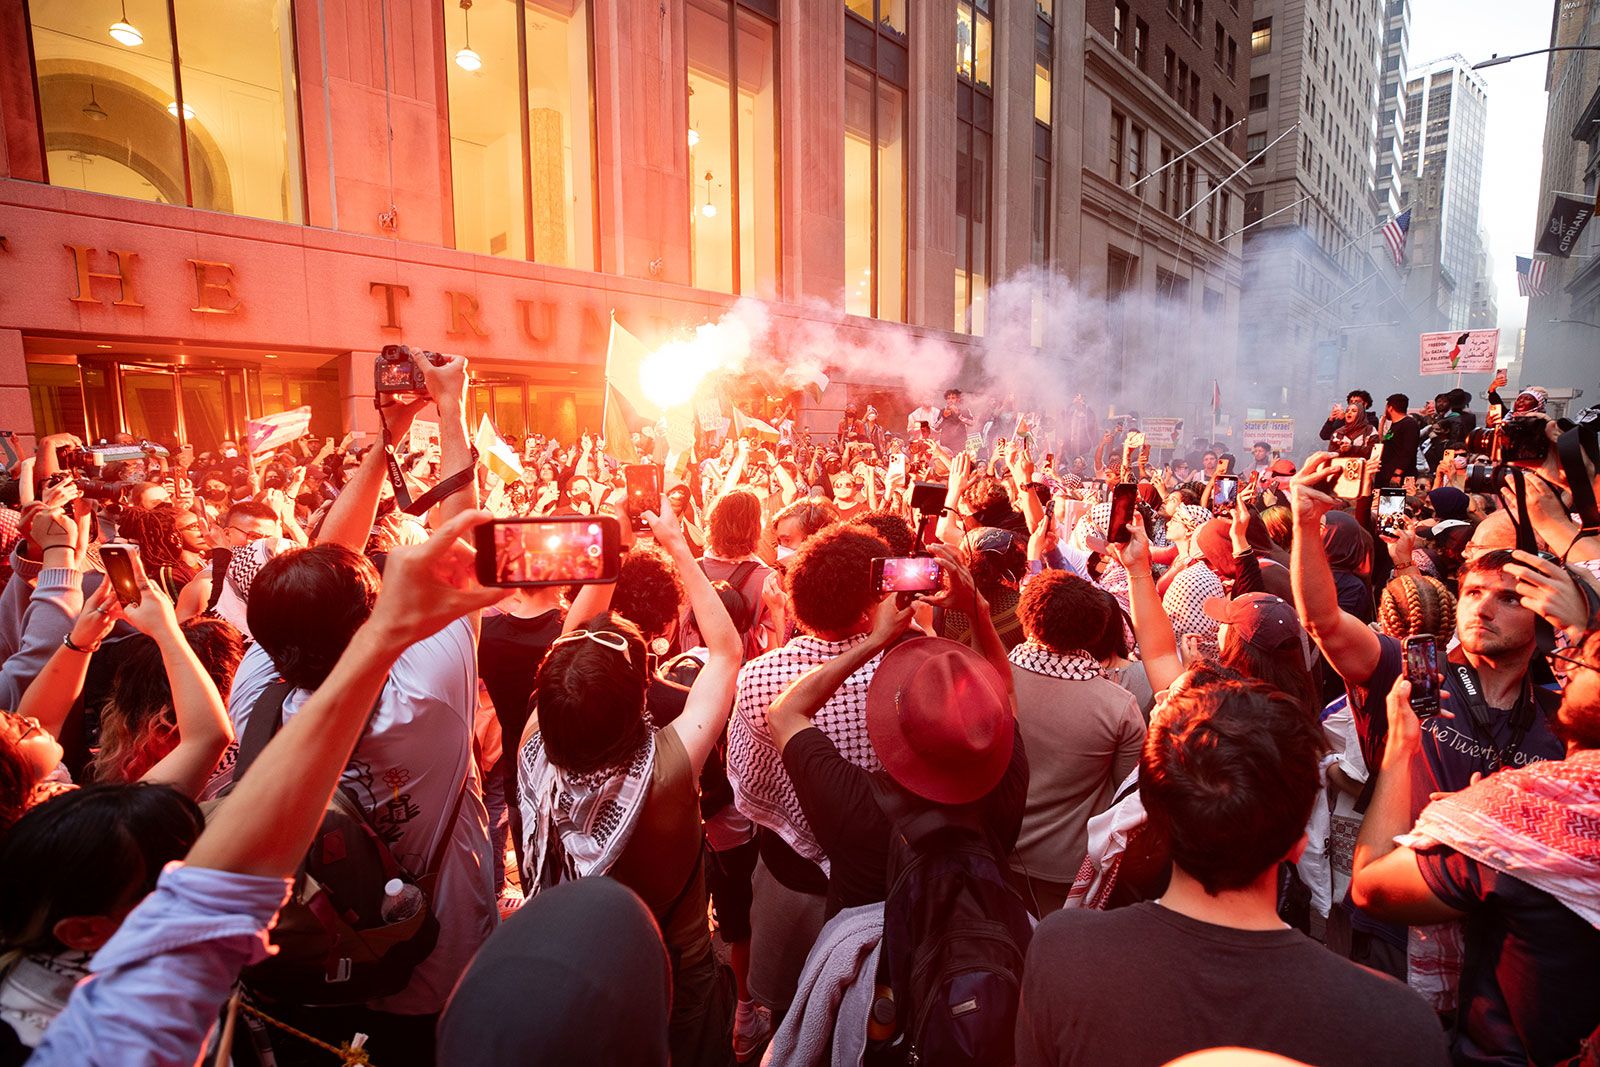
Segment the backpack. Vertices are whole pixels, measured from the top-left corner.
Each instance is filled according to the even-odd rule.
[[[1013,1043],[1025,952],[1032,936],[1032,923],[1021,900],[1006,877],[999,849],[973,809],[920,804],[875,774],[872,781],[876,801],[891,823],[888,883],[878,984],[891,990],[892,1001],[881,997],[873,1005],[873,1022],[884,1024],[892,1013],[894,1035],[880,1051],[886,1058],[928,1067],[1010,1064],[1014,1062]]]
[[[251,991],[281,1002],[312,1006],[353,1005],[398,993],[407,986],[416,967],[434,951],[440,929],[433,907],[438,871],[465,793],[463,786],[444,826],[442,838],[424,872],[417,876],[403,868],[373,826],[355,797],[342,785],[333,791],[316,834],[295,879],[293,891],[269,934],[277,953],[244,970],[241,978]],[[253,706],[240,743],[234,777],[236,783],[282,725],[282,707],[292,687],[280,678],[267,686]],[[408,919],[386,924],[381,913],[387,882],[395,877],[422,890],[424,905]]]
[[[753,597],[745,590],[753,575],[759,570],[763,571],[763,586],[766,573],[771,570],[758,561],[746,560],[736,565],[725,581],[743,598],[749,611],[749,623],[743,635],[743,658],[747,662],[766,651],[760,644],[762,624],[766,621],[765,605],[762,600],[762,586],[757,585]],[[676,649],[681,652],[705,645],[691,612],[685,609],[680,620]],[[704,572],[705,561],[701,560],[701,567]]]

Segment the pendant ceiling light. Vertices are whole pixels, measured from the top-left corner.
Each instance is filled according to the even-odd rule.
[[[138,47],[142,45],[143,39],[142,33],[128,21],[125,0],[121,2],[121,19],[110,26],[108,31],[110,36],[119,43],[128,47]]]
[[[470,47],[470,9],[472,5],[472,0],[460,0],[460,5],[463,11],[463,20],[465,39],[465,46],[455,54],[454,60],[458,67],[468,72],[475,72],[482,68],[482,57]]]
[[[707,199],[705,204],[700,209],[702,215],[706,218],[714,218],[718,212],[716,205],[712,201],[712,186],[713,176],[712,172],[707,171],[704,176],[707,186]]]
[[[94,84],[91,80],[91,101],[81,108],[83,114],[94,121],[105,121],[108,117],[108,113],[97,103]]]

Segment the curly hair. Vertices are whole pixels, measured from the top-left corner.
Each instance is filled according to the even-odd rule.
[[[611,605],[613,613],[637,626],[647,640],[666,635],[678,618],[683,595],[682,582],[672,561],[664,552],[652,544],[638,543],[622,557]]]
[[[975,520],[982,526],[997,526],[1013,510],[1011,500],[1003,481],[992,476],[984,475],[979,477],[961,493],[961,499],[967,506]]]
[[[1261,682],[1205,681],[1170,691],[1163,713],[1153,718],[1140,759],[1138,788],[1154,830],[1169,843],[1174,866],[1199,881],[1209,894],[1247,887],[1291,852],[1302,835],[1320,789],[1319,763],[1327,744],[1315,714],[1282,693]]]
[[[138,543],[141,561],[148,573],[162,567],[173,568],[181,566],[183,547],[182,541],[176,529],[177,509],[170,504],[160,504],[153,508],[146,508],[130,505],[121,509],[116,520],[118,537]]]
[[[1061,654],[1087,650],[1100,644],[1107,628],[1114,623],[1108,614],[1106,600],[1110,596],[1093,584],[1067,571],[1047,570],[1037,575],[1023,588],[1017,612],[1027,638]]]
[[[890,557],[910,557],[915,551],[915,535],[910,525],[903,516],[889,511],[877,510],[858,516],[852,520],[852,525],[865,526],[888,545]]]
[[[858,625],[875,600],[871,582],[872,559],[888,555],[888,545],[868,528],[857,526],[843,526],[823,531],[810,539],[789,562],[784,581],[795,617],[801,628],[812,635],[845,633]]]
[[[709,516],[707,533],[709,546],[716,555],[724,559],[737,560],[749,555],[755,548],[761,536],[762,516],[761,499],[753,492],[746,489],[734,489],[715,501]]]
[[[158,644],[143,634],[126,639],[126,652],[114,676],[109,700],[101,712],[100,747],[91,764],[91,778],[98,783],[135,782],[172,750],[180,739],[173,711],[170,684]],[[244,650],[242,637],[235,627],[221,618],[197,617],[182,624],[183,636],[225,700]]]
[[[1448,641],[1456,626],[1456,598],[1443,583],[1434,577],[1421,575],[1401,575],[1390,580],[1382,591],[1378,607],[1378,620],[1383,633],[1398,639],[1416,635],[1432,634],[1442,642]]]

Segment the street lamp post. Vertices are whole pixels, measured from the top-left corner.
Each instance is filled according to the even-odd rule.
[[[1568,51],[1600,51],[1600,45],[1570,45],[1559,46],[1503,56],[1495,54],[1488,59],[1472,65],[1472,69],[1479,70],[1504,64],[1516,59],[1537,55]]]

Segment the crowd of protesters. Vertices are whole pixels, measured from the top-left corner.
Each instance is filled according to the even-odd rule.
[[[384,444],[305,437],[262,452],[109,441],[117,460],[58,433],[12,463],[0,491],[0,709],[0,1064],[434,1063],[1161,1064],[1210,1049],[1251,1049],[1308,1064],[1600,1064],[1600,536],[1600,407],[1567,423],[1526,390],[1486,438],[1459,389],[1412,413],[1409,398],[1351,391],[1321,430],[1328,447],[1297,462],[1265,441],[1154,448],[1134,415],[1098,423],[1081,397],[1055,418],[950,391],[889,421],[864,402],[824,430],[780,404],[738,435],[708,426],[681,452],[663,425],[620,440],[503,440],[492,465],[467,434],[465,359],[416,360],[426,390],[380,403]],[[621,541],[614,580],[504,587],[481,584],[474,530],[493,519],[614,516]],[[662,494],[643,511],[629,502],[629,466],[655,466]],[[911,559],[936,579],[906,591],[880,581],[886,561]],[[439,429],[409,447],[424,412]]]

